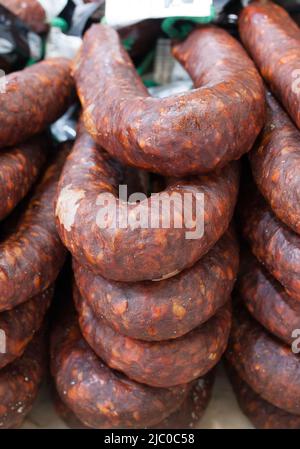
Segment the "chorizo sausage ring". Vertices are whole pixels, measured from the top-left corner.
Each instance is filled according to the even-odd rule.
[[[277,217],[297,233],[300,234],[300,207],[299,203],[300,191],[300,154],[299,150],[300,146],[300,133],[272,96],[267,94],[268,110],[267,121],[262,135],[258,144],[249,154],[254,179],[260,191],[270,205]]]
[[[15,145],[42,131],[51,123],[61,116],[71,101],[73,88],[73,82],[70,71],[70,60],[62,58],[53,58],[36,64],[21,71],[15,72],[6,76],[5,85],[5,92],[1,97],[0,122],[0,148]]]
[[[294,415],[286,412],[266,401],[260,396],[245,382],[241,378],[232,367],[228,367],[227,371],[239,405],[242,411],[256,428],[261,429],[300,429],[300,416]]]
[[[250,315],[244,307],[234,313],[232,330],[226,355],[229,362],[236,370],[240,377],[258,394],[273,405],[293,414],[300,415],[300,356],[292,352],[292,348],[284,344],[279,340],[270,334],[257,322]]]
[[[42,33],[47,31],[48,27],[46,20],[46,14],[44,9],[41,4],[38,0],[1,0],[1,6],[3,6],[9,10],[18,17],[25,23],[34,31],[37,33]]]
[[[43,379],[46,365],[45,354],[45,344],[43,331],[37,333],[28,346],[22,357],[16,360],[12,363],[3,368],[0,372],[0,429],[19,428],[22,424],[26,416],[30,411],[34,403],[38,393],[40,385]]]
[[[270,86],[272,91],[280,100],[296,124],[300,129],[300,114],[299,83],[300,51],[300,31],[298,26],[283,8],[271,2],[255,2],[244,8],[239,18],[239,31],[242,41],[254,60],[264,78]]]
[[[28,192],[33,183],[35,182],[46,159],[46,150],[43,146],[42,137],[34,138],[26,143],[12,149],[5,151],[0,151],[0,196],[1,200],[0,207],[0,220],[3,220],[16,206],[24,197]]]
[[[37,187],[26,209],[21,215],[16,223],[0,243],[0,311],[10,309],[38,294],[49,287],[55,280],[64,262],[66,252],[60,240],[56,230],[54,216],[54,203],[57,185],[62,166],[65,159],[65,151],[62,151],[55,161],[49,166]]]
[[[289,345],[293,343],[293,331],[300,328],[300,302],[287,294],[285,290],[258,262],[253,256],[248,255],[244,258],[243,269],[239,278],[238,289],[240,296],[252,316],[274,335]]]
[[[86,128],[97,143],[126,165],[130,165],[169,176],[181,176],[206,173],[223,166],[250,150],[263,125],[265,112],[265,105],[263,85],[255,66],[239,43],[225,31],[217,27],[209,26],[194,31],[183,44],[177,45],[174,49],[174,54],[190,73],[197,89],[183,94],[163,99],[152,98],[137,73],[130,58],[124,49],[117,32],[105,25],[93,25],[85,34],[82,48],[74,64],[73,71],[78,93],[83,109],[83,116]]]
[[[242,212],[243,230],[244,237],[248,240],[252,251],[257,258],[267,269],[285,288],[288,294],[300,301],[300,237],[277,219],[261,195],[255,192]]]
[[[237,242],[233,232],[229,231],[222,238],[210,251],[191,268],[182,272],[176,276],[157,283],[149,281],[138,283],[124,283],[109,281],[101,276],[97,276],[73,260],[73,269],[77,286],[83,298],[91,308],[97,319],[105,318],[106,322],[117,332],[129,337],[142,340],[157,341],[177,338],[187,333],[205,322],[215,314],[217,310],[229,300],[237,274],[239,263],[239,251]]]
[[[89,347],[82,337],[75,316],[66,318],[68,319],[61,321],[59,327],[53,330],[51,345],[51,369],[59,396],[85,426],[96,428],[141,428],[154,425],[160,422],[178,408],[184,401],[189,391],[189,385],[182,385],[168,389],[153,388],[145,385],[139,384],[112,370],[103,363]]]
[[[0,313],[0,330],[5,333],[6,345],[5,353],[0,353],[0,369],[13,361],[17,358],[21,356],[36,332],[40,329],[49,306],[53,295],[53,288],[50,287],[49,289],[26,302],[11,310]]]
[[[236,163],[230,164],[220,172],[202,177],[171,181],[163,193],[164,198],[176,198],[177,204],[182,204],[188,194],[191,199],[191,211],[196,213],[198,197],[204,194],[204,235],[196,240],[187,238],[187,225],[185,219],[182,227],[178,227],[172,216],[167,227],[152,227],[152,223],[163,223],[165,213],[152,204],[157,204],[161,197],[154,195],[138,204],[129,203],[119,200],[117,193],[120,178],[119,173],[110,162],[106,153],[95,145],[90,136],[80,127],[78,137],[72,151],[65,164],[59,184],[56,206],[56,217],[58,230],[62,240],[77,261],[94,272],[112,280],[128,282],[147,280],[157,280],[172,276],[191,266],[205,254],[219,239],[225,232],[230,224],[237,196],[239,181],[239,171]],[[128,222],[121,223],[122,218],[112,226],[108,223],[100,221],[99,217],[106,208],[99,205],[108,201],[108,210],[116,210],[116,217],[125,217],[128,211]],[[133,219],[140,214],[149,218],[149,226],[136,226]],[[199,217],[196,226],[203,221]],[[177,215],[183,217],[180,211]]]
[[[214,376],[212,371],[205,376],[194,381],[191,386],[187,397],[178,409],[160,423],[151,427],[155,429],[182,429],[195,428],[202,417],[210,401],[214,380]],[[88,429],[88,427],[81,423],[74,413],[65,405],[56,393],[54,400],[55,409],[59,417],[65,422],[68,427],[75,429]]]
[[[184,336],[177,339],[154,342],[143,341],[129,338],[115,332],[104,320],[96,319],[89,305],[83,301],[76,286],[74,292],[74,300],[79,316],[79,323],[83,336],[99,357],[106,362],[109,367],[123,373],[133,380],[155,387],[161,387],[166,388],[181,384],[189,383],[199,377],[204,375],[212,369],[220,359],[227,346],[231,323],[231,308],[227,305],[222,308],[207,322]]]

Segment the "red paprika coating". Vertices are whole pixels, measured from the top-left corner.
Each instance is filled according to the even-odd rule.
[[[57,119],[63,114],[69,105],[72,97],[73,87],[73,82],[70,71],[70,60],[63,58],[53,58],[36,64],[17,72],[12,73],[6,76],[5,92],[1,94],[0,125],[0,148],[12,146],[24,141],[30,137],[43,131],[46,127]]]
[[[196,90],[163,99],[152,98],[137,73],[129,56],[123,47],[117,32],[105,25],[93,25],[85,34],[81,50],[74,64],[73,71],[78,93],[83,109],[83,116],[86,128],[96,142],[125,164],[170,176],[183,176],[209,172],[225,165],[230,161],[238,159],[251,148],[263,125],[265,113],[265,104],[263,84],[255,66],[239,43],[225,31],[217,27],[207,26],[193,32],[183,44],[175,46],[174,55],[182,62],[193,78]]]
[[[210,400],[214,381],[214,376],[212,372],[207,375],[198,379],[191,384],[190,390],[184,402],[180,405],[178,409],[160,423],[152,427],[154,429],[186,429],[195,428],[198,424],[204,413]],[[60,418],[65,422],[68,427],[75,429],[88,429],[88,427],[81,423],[74,413],[64,404],[56,393],[54,400],[55,409]]]
[[[5,332],[6,346],[5,354],[0,352],[0,369],[12,362],[17,358],[21,357],[24,351],[36,333],[40,328],[44,320],[45,315],[50,305],[53,294],[53,288],[50,287],[49,289],[15,308],[11,310],[0,313],[0,330]]]
[[[37,178],[46,159],[47,149],[47,142],[44,136],[40,136],[16,147],[5,151],[0,151],[0,195],[1,199],[0,208],[0,220],[3,220],[16,206],[24,197],[28,192],[30,188]]]
[[[300,356],[292,352],[292,348],[271,335],[257,322],[248,313],[244,307],[236,310],[234,315],[233,324],[226,357],[230,364],[234,367],[241,378],[258,394],[273,405],[293,414],[300,415]]]
[[[234,234],[231,230],[199,261],[191,268],[169,279],[158,282],[147,281],[138,283],[124,283],[109,281],[99,275],[95,276],[92,272],[81,266],[74,259],[73,266],[76,283],[82,295],[82,300],[87,302],[98,320],[104,317],[106,321],[115,331],[132,338],[151,341],[157,341],[177,338],[187,333],[212,317],[229,299],[235,282],[239,264],[239,248]]]
[[[0,4],[9,10],[18,17],[34,31],[37,33],[42,33],[47,31],[48,27],[46,20],[46,15],[44,10],[41,4],[38,0],[0,0]]]
[[[241,38],[245,46],[254,60],[264,78],[270,86],[272,91],[280,100],[298,127],[300,127],[300,103],[299,86],[300,64],[300,30],[298,26],[283,8],[271,2],[254,2],[242,10],[239,20],[239,30]]]
[[[168,389],[154,388],[134,382],[123,375],[107,367],[90,348],[82,337],[74,315],[69,314],[53,330],[51,345],[51,369],[59,395],[63,401],[73,412],[84,425],[95,428],[141,428],[154,425],[160,422],[174,411],[183,403],[189,391],[190,385],[182,385]]]
[[[116,169],[116,163],[111,161],[106,152],[96,146],[89,135],[79,126],[79,135],[64,167],[59,184],[56,205],[56,220],[58,231],[63,242],[78,262],[94,272],[112,280],[131,282],[146,280],[158,280],[170,277],[191,266],[212,248],[229,226],[235,206],[239,183],[239,171],[236,163],[230,164],[218,173],[197,177],[170,181],[164,193],[167,198],[178,197],[182,205],[188,194],[193,203],[190,211],[196,214],[196,208],[201,209],[197,219],[201,224],[202,207],[197,198],[204,194],[204,235],[195,240],[188,238],[186,233],[195,230],[195,226],[190,227],[184,218],[183,209],[170,214],[171,218],[169,227],[152,227],[149,218],[147,229],[131,223],[143,208],[147,217],[154,217],[161,224],[165,216],[152,204],[157,202],[157,196],[143,200],[140,204],[126,203],[118,199],[118,189],[120,182],[120,171]],[[117,219],[116,225],[104,227],[98,217],[106,207],[101,207],[99,199],[108,198],[109,207],[117,209],[117,218],[128,207],[128,224],[121,228],[122,223]],[[176,218],[180,218],[183,226],[178,228],[174,219],[176,213]]]
[[[38,393],[40,385],[44,377],[46,364],[45,355],[45,345],[43,332],[41,331],[36,335],[27,348],[22,357],[16,360],[2,369],[0,373],[0,429],[20,428],[25,418],[30,411],[34,403]]]
[[[181,384],[189,383],[199,377],[204,375],[212,369],[220,359],[226,349],[231,325],[231,308],[229,304],[222,308],[206,323],[180,338],[158,342],[149,342],[125,337],[117,333],[102,319],[96,319],[90,307],[83,302],[76,286],[74,292],[74,300],[79,316],[79,323],[83,336],[93,349],[111,368],[122,372],[135,381],[155,387],[161,387],[166,388]]]
[[[231,366],[228,370],[230,380],[234,390],[239,405],[242,411],[256,428],[261,429],[300,429],[300,416],[290,414],[266,401],[260,396],[245,382],[241,378]]]
[[[10,309],[47,289],[55,280],[64,262],[66,252],[60,240],[56,230],[54,216],[54,203],[58,179],[65,159],[66,152],[64,149],[47,169],[39,183],[36,187],[26,209],[22,212],[15,225],[9,230],[0,243],[0,311]]]
[[[300,133],[287,115],[271,95],[267,93],[268,112],[266,125],[257,145],[249,154],[254,179],[259,189],[279,219],[297,233],[300,234],[300,153]]]
[[[300,300],[300,237],[277,219],[263,198],[254,190],[251,195],[247,200],[242,214],[243,228],[243,233],[250,245],[252,251],[257,258],[267,269],[285,288],[287,292],[294,298]]]
[[[249,311],[253,316],[257,320],[268,330],[287,344],[292,344],[294,340],[293,333],[294,329],[300,329],[300,302],[287,294],[285,290],[263,267],[252,255],[248,254],[244,256],[243,267],[238,284],[238,290],[243,301]]]

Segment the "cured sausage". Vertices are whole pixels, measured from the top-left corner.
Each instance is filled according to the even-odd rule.
[[[258,322],[254,321],[245,308],[236,311],[234,315],[232,330],[227,351],[226,356],[230,364],[234,367],[241,378],[258,394],[273,405],[293,414],[300,415],[300,356],[292,352],[292,348],[284,344],[279,340],[267,332]]]
[[[300,30],[298,26],[283,8],[271,2],[255,2],[244,8],[239,18],[239,30],[241,38],[245,46],[250,53],[261,73],[270,86],[272,91],[280,100],[283,105],[299,128],[300,124],[299,70],[300,64]]]
[[[277,219],[263,198],[257,192],[253,192],[252,196],[247,199],[247,204],[242,213],[243,231],[244,236],[248,241],[252,251],[259,260],[267,269],[285,288],[287,292],[294,298],[300,300],[300,237]]]
[[[53,394],[53,400],[54,406],[56,413],[67,426],[72,429],[90,429],[90,428],[82,423],[72,411],[61,399],[56,391]]]
[[[211,398],[211,395],[214,382],[214,373],[211,372],[193,382],[187,398],[181,406],[173,413],[159,424],[153,427],[156,429],[182,429],[195,428],[199,423],[208,405]]]
[[[54,218],[54,203],[57,185],[62,166],[64,162],[67,149],[64,149],[48,168],[37,187],[26,209],[21,215],[16,223],[0,243],[0,311],[10,309],[38,294],[49,287],[55,280],[64,262],[66,253],[57,233]]]
[[[190,385],[182,385],[168,389],[154,388],[134,382],[123,375],[107,367],[88,346],[82,337],[74,315],[68,312],[68,317],[60,322],[59,326],[52,332],[51,347],[51,369],[59,395],[63,401],[73,412],[84,425],[94,428],[142,428],[155,425],[167,417],[183,403],[189,391]]]
[[[0,195],[1,199],[0,208],[0,220],[3,220],[16,206],[24,197],[28,192],[30,188],[37,178],[46,159],[46,149],[41,136],[38,138],[34,138],[26,143],[12,149],[5,151],[0,151]]]
[[[238,284],[238,290],[243,301],[250,313],[267,329],[273,334],[289,345],[293,343],[294,339],[292,335],[295,329],[300,329],[300,302],[287,294],[285,290],[258,262],[254,257],[249,254],[244,258],[243,269]]]
[[[74,300],[79,316],[79,323],[83,336],[100,358],[105,361],[110,368],[120,371],[133,380],[155,387],[161,387],[166,388],[190,382],[203,375],[213,368],[220,359],[227,346],[231,323],[231,309],[228,304],[222,308],[206,323],[180,338],[158,342],[148,342],[129,338],[117,333],[102,319],[96,319],[91,309],[86,302],[83,302],[76,286],[74,292]]]
[[[40,331],[31,342],[21,358],[8,365],[0,371],[0,429],[19,428],[22,424],[26,416],[30,411],[38,394],[39,388],[44,376],[46,364],[45,355],[45,345],[43,331]]]
[[[178,409],[160,423],[152,427],[155,429],[184,429],[193,428],[198,424],[204,413],[210,400],[214,379],[214,375],[211,373],[193,382],[187,397]],[[54,400],[54,403],[57,413],[66,424],[68,427],[78,429],[88,429],[88,427],[82,424],[72,411],[63,403],[56,393]]]
[[[24,351],[36,332],[40,329],[49,306],[53,295],[53,288],[50,287],[49,289],[12,310],[3,312],[0,315],[0,330],[5,333],[6,345],[5,353],[0,353],[0,369],[15,360],[16,358],[21,357]]]
[[[120,201],[117,194],[120,181],[120,173],[104,151],[96,146],[89,135],[79,126],[79,135],[63,170],[59,185],[56,206],[56,216],[57,226],[61,239],[77,261],[94,272],[112,280],[128,282],[147,280],[158,280],[170,277],[191,266],[212,248],[229,226],[236,201],[239,183],[239,170],[235,162],[229,165],[220,172],[201,177],[178,180],[171,180],[162,196],[156,195],[142,201],[138,204]],[[162,225],[167,214],[161,198],[176,200],[176,214],[170,213],[170,220],[166,227]],[[181,207],[187,196],[191,199],[190,210],[196,221],[192,221],[192,225],[186,220]],[[197,244],[193,238],[187,238],[187,231],[193,231],[201,224],[203,216],[204,236],[197,238]],[[140,215],[149,221],[145,224],[138,223]],[[204,198],[204,212],[198,200],[199,196]],[[182,226],[176,225],[175,215],[181,220]],[[128,211],[128,220],[121,221]],[[108,210],[108,220],[104,219]],[[197,216],[197,209],[201,211]],[[116,223],[112,222],[116,216]],[[152,223],[159,224],[152,227]]]
[[[272,96],[268,93],[267,97],[268,109],[267,121],[263,132],[257,146],[249,153],[253,176],[256,184],[276,215],[282,221],[297,233],[300,234],[300,207],[299,203],[300,191],[300,154],[299,150],[300,146],[300,133]]]
[[[43,131],[48,125],[60,117],[64,112],[71,101],[73,89],[73,82],[70,71],[70,60],[62,58],[53,58],[36,64],[21,71],[15,72],[6,76],[5,89],[5,93],[1,95],[0,124],[0,148],[11,146],[23,142],[30,137]]]
[[[286,412],[266,401],[260,396],[245,382],[241,378],[231,366],[228,370],[229,376],[240,407],[243,412],[257,429],[300,429],[300,416],[294,415]]]
[[[149,281],[138,283],[124,283],[109,281],[100,276],[96,276],[90,271],[74,261],[73,266],[76,283],[82,296],[82,300],[87,302],[97,319],[105,318],[106,322],[117,332],[132,338],[153,341],[157,341],[177,338],[187,333],[209,319],[229,300],[237,274],[239,263],[239,249],[234,233],[230,231],[213,247],[211,251],[192,267],[171,278],[157,283]]]
[[[81,101],[85,126],[96,142],[125,164],[170,176],[182,176],[209,172],[239,158],[251,148],[263,125],[265,112],[264,88],[256,68],[239,43],[224,30],[211,26],[204,27],[193,32],[184,43],[174,47],[174,55],[183,64],[193,78],[196,89],[190,92],[163,99],[152,98],[137,73],[130,58],[124,49],[116,31],[105,25],[93,25],[85,34],[81,50],[74,64],[73,71],[79,97]]]
[[[25,23],[34,31],[37,33],[42,33],[47,31],[48,27],[46,20],[46,15],[44,10],[41,4],[38,0],[0,0],[0,4],[9,10],[18,17]]]

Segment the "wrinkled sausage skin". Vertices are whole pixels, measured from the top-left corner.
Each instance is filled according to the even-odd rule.
[[[231,308],[229,304],[223,307],[206,323],[180,338],[158,342],[148,342],[129,338],[115,332],[104,320],[96,319],[90,307],[82,299],[76,286],[74,286],[74,300],[79,316],[79,323],[83,336],[98,356],[112,368],[122,372],[135,381],[155,387],[161,387],[165,388],[190,382],[203,375],[213,368],[220,359],[226,349],[231,325]]]
[[[300,300],[300,237],[277,219],[263,198],[254,189],[242,210],[243,233],[250,246],[252,251],[257,258],[267,269],[285,288],[287,292],[294,298]]]
[[[0,151],[0,196],[1,200],[0,205],[0,220],[3,220],[16,206],[24,197],[28,192],[30,188],[37,178],[46,159],[47,149],[47,142],[43,136],[37,138],[33,138],[29,141],[14,148],[4,151]]]
[[[6,350],[4,354],[0,353],[0,369],[15,360],[16,358],[21,357],[24,351],[36,333],[40,328],[44,320],[45,315],[50,305],[53,294],[53,289],[51,286],[49,289],[33,298],[20,305],[14,309],[0,313],[0,329],[5,332],[6,342]]]
[[[65,111],[71,101],[73,88],[73,82],[70,71],[70,61],[63,58],[53,58],[36,64],[23,70],[6,75],[5,93],[1,95],[0,124],[0,148],[15,145],[42,131],[51,123],[60,117]]]
[[[178,409],[160,423],[152,427],[155,429],[187,429],[196,427],[203,415],[207,407],[211,397],[212,389],[214,382],[214,373],[209,373],[205,376],[196,380],[192,383],[187,397]],[[88,427],[81,423],[74,413],[64,404],[56,393],[54,400],[55,410],[60,417],[70,428],[81,429],[83,428],[88,429]]]
[[[38,294],[49,287],[55,280],[65,260],[66,251],[60,240],[56,230],[54,216],[54,203],[57,185],[62,166],[65,160],[66,150],[62,150],[46,171],[36,188],[26,208],[18,218],[17,223],[9,230],[0,243],[0,311],[10,309]]]
[[[273,211],[278,217],[282,221],[294,231],[300,235],[300,133],[273,97],[267,93],[268,112],[266,125],[257,145],[249,154],[254,179],[260,191],[270,205]]]
[[[287,294],[285,290],[263,267],[254,257],[249,254],[243,256],[242,270],[238,284],[238,289],[240,296],[251,315],[273,334],[288,344],[292,344],[294,340],[292,336],[294,329],[300,329],[300,302]]]
[[[229,341],[228,349],[226,353],[226,357],[231,365],[235,368],[241,378],[258,394],[273,405],[293,414],[300,415],[300,356],[292,352],[292,348],[284,344],[278,339],[267,332],[259,323],[254,320],[244,307],[240,307],[235,311],[231,335]]]
[[[140,428],[156,425],[177,409],[184,401],[189,391],[190,385],[182,385],[168,389],[154,388],[134,382],[123,375],[107,367],[89,347],[81,335],[75,316],[69,313],[67,318],[61,322],[53,331],[51,342],[51,369],[59,395],[63,401],[73,412],[84,425],[95,428]]]
[[[234,369],[228,365],[227,370],[234,391],[239,405],[242,411],[257,429],[300,429],[300,416],[290,414],[266,401],[260,396],[245,382],[241,378]]]
[[[300,108],[299,85],[300,51],[300,30],[298,26],[283,8],[271,2],[254,2],[243,9],[239,19],[239,30],[241,38],[245,46],[254,60],[264,78],[270,86],[272,91],[280,100],[296,124],[300,129]]]
[[[95,273],[116,281],[132,282],[146,280],[159,280],[170,277],[191,266],[212,248],[229,226],[235,206],[239,184],[239,166],[235,163],[231,163],[218,173],[197,177],[170,181],[164,193],[168,198],[174,195],[182,201],[187,193],[192,198],[193,206],[190,211],[195,212],[197,198],[204,194],[204,235],[196,240],[187,238],[186,233],[189,229],[184,219],[182,227],[178,228],[171,214],[170,226],[155,228],[151,226],[147,228],[132,226],[130,221],[121,229],[122,224],[118,220],[116,225],[104,227],[99,219],[101,209],[99,199],[107,198],[110,206],[117,209],[117,218],[128,206],[128,216],[135,217],[143,208],[161,224],[163,218],[161,211],[153,212],[152,205],[159,197],[147,198],[137,205],[120,201],[118,197],[119,173],[106,153],[94,144],[90,136],[79,125],[79,135],[64,167],[58,189],[56,205],[56,220],[58,231],[62,240],[79,264],[87,267]],[[198,214],[199,225],[202,221]]]
[[[177,45],[174,49],[174,55],[182,62],[193,78],[196,90],[163,99],[152,98],[137,73],[130,58],[124,49],[116,31],[105,25],[93,25],[85,34],[82,48],[74,64],[73,72],[83,110],[83,116],[86,128],[96,142],[125,164],[170,176],[184,176],[194,174],[203,174],[224,166],[230,161],[238,159],[251,148],[263,125],[265,113],[265,101],[262,81],[253,63],[239,43],[224,30],[211,26],[204,27],[193,32],[183,44]]]
[[[48,30],[48,26],[46,20],[46,16],[45,11],[38,0],[0,0],[0,5],[5,7],[18,17],[25,23],[34,31],[38,33],[42,33]]]
[[[73,260],[74,277],[83,299],[91,307],[96,318],[104,317],[107,323],[119,333],[132,338],[151,341],[157,341],[177,338],[187,333],[212,317],[229,299],[235,282],[239,264],[239,249],[235,236],[232,231],[228,231],[206,256],[201,259],[191,268],[182,272],[178,275],[160,282],[124,283],[109,281],[101,276],[97,276]]]
[[[16,360],[2,369],[0,373],[0,429],[19,428],[22,424],[26,416],[30,411],[38,394],[39,388],[44,376],[46,364],[45,355],[45,338],[42,330],[36,335],[27,348],[22,357]]]

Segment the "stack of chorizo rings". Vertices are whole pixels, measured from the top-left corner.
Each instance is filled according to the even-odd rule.
[[[300,184],[300,143],[299,96],[295,90],[295,71],[300,65],[300,30],[284,10],[271,2],[255,2],[244,9],[239,20],[240,35],[272,92],[282,104],[277,102],[271,93],[267,91],[267,118],[265,126],[249,157],[254,183],[248,186],[248,192],[243,199],[241,215],[242,232],[253,254],[246,252],[242,260],[242,267],[237,289],[238,295],[238,304],[227,354],[228,368],[241,408],[257,428],[300,428],[300,360],[299,351],[300,319],[300,211],[299,206]]]
[[[237,240],[230,224],[238,190],[238,167],[231,164],[221,172],[195,178],[171,180],[165,191],[177,188],[178,192],[186,190],[207,192],[208,204],[204,221],[216,220],[213,233],[207,232],[194,249],[195,241],[185,240],[183,230],[175,228],[153,229],[102,229],[97,222],[97,199],[102,192],[112,192],[111,201],[116,197],[121,168],[89,137],[81,122],[75,144],[64,166],[59,182],[56,206],[57,228],[63,241],[72,253],[74,280],[73,297],[77,313],[69,324],[54,329],[52,343],[52,371],[61,403],[57,405],[57,410],[70,426],[94,428],[138,428],[164,426],[171,428],[178,426],[192,427],[197,424],[208,403],[212,387],[212,370],[226,349],[231,323],[230,297],[238,270],[239,256]],[[96,380],[102,387],[101,396],[97,393]],[[129,202],[130,214],[137,205]],[[123,207],[125,203],[117,198],[118,207]],[[123,391],[123,382],[130,386]],[[171,403],[165,398],[173,397]]]
[[[72,80],[69,61],[62,59],[52,59],[7,76],[4,91],[0,93],[1,100],[0,123],[0,192],[1,196],[0,213],[1,238],[0,243],[0,428],[14,428],[20,426],[31,409],[38,392],[46,368],[45,329],[45,316],[52,299],[55,280],[65,260],[66,251],[60,240],[56,229],[53,210],[57,184],[66,155],[66,148],[55,157],[49,153],[50,140],[44,132],[45,128],[54,121],[66,110],[72,97]]]
[[[73,65],[73,74],[82,109],[76,140],[63,168],[58,187],[55,210],[57,228],[61,239],[72,255],[74,280],[73,297],[76,312],[68,313],[68,320],[58,320],[52,334],[51,349],[51,368],[58,395],[55,400],[57,411],[71,428],[175,428],[196,426],[208,403],[212,387],[213,369],[226,350],[231,324],[231,293],[236,279],[239,263],[239,249],[232,222],[239,186],[239,158],[251,149],[264,124],[265,116],[265,96],[263,83],[253,63],[241,45],[225,31],[213,26],[202,27],[192,32],[184,42],[174,45],[173,54],[189,72],[195,84],[193,91],[164,99],[152,98],[137,73],[116,32],[106,25],[93,25],[85,34],[82,47]],[[120,187],[131,183],[126,177],[129,165],[139,178],[147,171],[161,176],[163,186],[160,192],[149,188],[144,196],[137,199],[122,197]],[[183,205],[188,195],[190,220],[184,220],[184,210],[174,203],[172,216],[167,226],[162,226],[166,206],[155,208],[155,203],[163,198],[177,198]],[[202,197],[201,207],[196,200]]]

